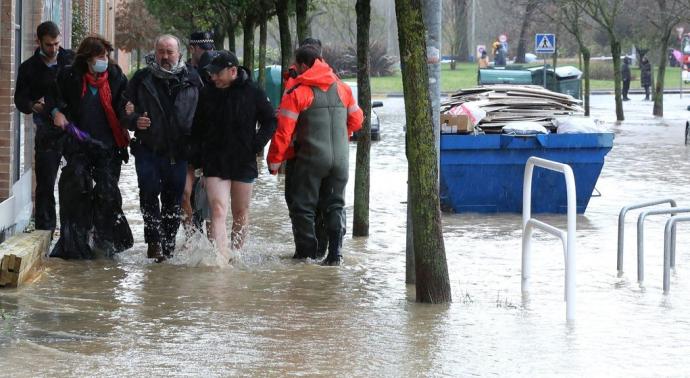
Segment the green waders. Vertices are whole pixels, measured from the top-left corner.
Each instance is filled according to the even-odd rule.
[[[338,95],[336,82],[325,92],[313,87],[314,99],[311,106],[300,113],[297,123],[294,146],[295,150],[295,158],[286,165],[286,199],[291,218],[296,249],[295,258],[317,258],[318,245],[315,228],[315,221],[317,209],[321,210],[329,238],[328,255],[325,262],[331,264],[340,263],[342,241],[345,231],[344,192],[348,179],[349,151],[347,125],[347,110]]]

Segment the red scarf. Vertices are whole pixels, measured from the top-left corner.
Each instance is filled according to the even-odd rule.
[[[84,75],[82,90],[82,97],[86,94],[87,84],[95,88],[97,88],[101,104],[104,110],[109,125],[117,146],[121,148],[126,147],[129,143],[130,138],[128,132],[124,129],[120,127],[119,121],[112,106],[112,96],[108,79],[108,73],[106,70],[99,78],[95,78],[91,72]]]

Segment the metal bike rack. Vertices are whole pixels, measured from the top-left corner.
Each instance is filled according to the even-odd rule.
[[[663,290],[664,294],[668,294],[670,287],[670,269],[675,266],[676,233],[676,224],[682,222],[690,222],[690,216],[682,217],[676,217],[669,218],[666,223],[664,237],[664,259],[663,282]]]
[[[672,214],[673,215],[679,213],[690,213],[690,208],[673,208],[671,209],[661,209],[645,211],[639,214],[637,225],[637,244],[638,264],[637,268],[638,274],[638,283],[642,284],[644,280],[644,221],[647,216],[652,215]]]
[[[618,221],[618,241],[617,262],[617,266],[618,276],[621,277],[623,273],[623,265],[624,243],[624,231],[625,217],[628,211],[657,205],[666,203],[670,203],[671,207],[676,207],[676,201],[672,199],[660,199],[654,201],[642,203],[624,207],[620,210]]]
[[[528,159],[525,168],[523,183],[523,225],[522,248],[522,268],[521,287],[523,295],[527,295],[529,290],[531,270],[531,238],[534,228],[540,229],[561,239],[563,244],[565,265],[565,288],[566,320],[574,320],[575,315],[576,299],[575,241],[576,233],[576,191],[574,175],[570,166],[560,163],[532,156]],[[563,173],[565,177],[567,196],[567,232],[531,217],[531,191],[534,166],[538,166],[547,169]]]

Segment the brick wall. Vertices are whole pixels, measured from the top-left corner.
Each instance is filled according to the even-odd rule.
[[[14,121],[13,91],[15,75],[14,58],[15,54],[14,50],[15,36],[15,16],[14,1],[0,1],[0,118],[0,201],[9,198],[11,187],[14,181],[12,165],[13,142],[12,144]]]

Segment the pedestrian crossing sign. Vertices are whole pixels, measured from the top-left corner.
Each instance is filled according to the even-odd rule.
[[[555,52],[556,40],[554,34],[535,34],[535,53],[540,54],[552,54]]]

